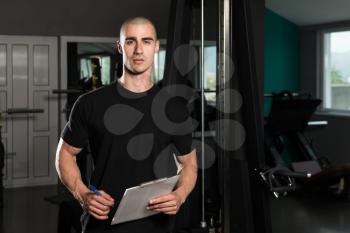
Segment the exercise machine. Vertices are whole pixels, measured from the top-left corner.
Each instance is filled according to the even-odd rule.
[[[304,133],[308,127],[323,126],[327,124],[326,120],[314,122],[310,120],[322,100],[313,98],[308,94],[284,92],[273,94],[266,96],[272,98],[272,103],[270,112],[266,119],[265,126],[265,148],[269,159],[266,167],[260,171],[260,175],[271,191],[277,197],[292,191],[301,190],[305,191],[322,190],[328,190],[335,185],[337,194],[346,197],[349,192],[350,164],[346,164],[338,166],[332,166],[327,158],[320,156],[316,153],[311,141]],[[284,151],[288,153],[288,158],[289,162],[282,158]]]

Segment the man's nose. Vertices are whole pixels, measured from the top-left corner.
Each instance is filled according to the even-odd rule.
[[[142,43],[138,43],[140,42],[136,43],[136,45],[134,53],[137,54],[142,54],[143,52],[143,48]]]

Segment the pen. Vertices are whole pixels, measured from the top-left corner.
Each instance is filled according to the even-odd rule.
[[[96,195],[100,195],[100,193],[95,186],[90,184],[88,187],[91,191],[93,191]]]

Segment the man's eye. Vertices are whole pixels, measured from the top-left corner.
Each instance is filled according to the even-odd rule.
[[[145,40],[144,43],[147,44],[151,44],[151,40]]]
[[[125,44],[129,45],[133,44],[134,41],[130,40],[129,40],[125,42],[127,43]]]

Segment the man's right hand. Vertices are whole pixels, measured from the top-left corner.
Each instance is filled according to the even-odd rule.
[[[114,204],[114,199],[108,194],[103,191],[99,190],[99,195],[94,192],[90,191],[84,194],[82,200],[82,205],[85,210],[92,216],[97,219],[101,220],[105,220],[108,219],[108,212],[109,214],[111,208]]]

